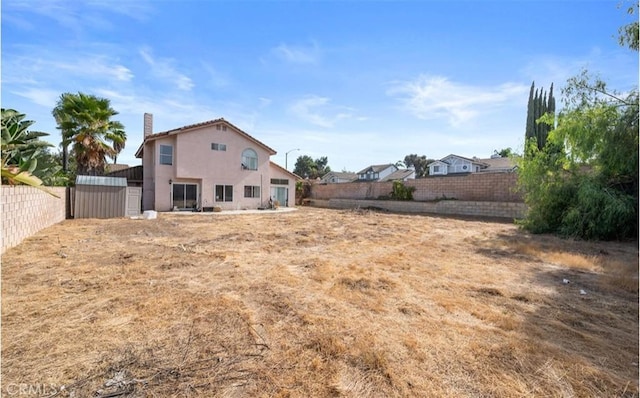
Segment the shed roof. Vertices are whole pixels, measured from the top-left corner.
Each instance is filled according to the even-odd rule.
[[[116,177],[96,176],[78,175],[76,178],[76,185],[108,186],[119,187],[127,187],[127,178]]]

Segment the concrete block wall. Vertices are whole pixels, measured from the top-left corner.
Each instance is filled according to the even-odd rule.
[[[1,185],[2,226],[1,245],[3,253],[8,249],[17,245],[24,239],[49,226],[65,220],[65,187],[53,187],[48,189],[59,196],[58,198],[35,188],[27,186],[13,186]]]
[[[517,180],[517,173],[472,173],[463,175],[436,176],[406,181],[404,185],[415,187],[414,200],[419,201],[431,201],[441,199],[454,199],[463,201],[516,202],[523,202],[522,194],[516,192]],[[311,191],[311,198],[320,200],[339,199],[376,199],[382,196],[388,196],[392,189],[392,182],[356,182],[354,183],[326,184],[327,185],[313,184]]]
[[[444,215],[473,216],[512,219],[520,219],[524,217],[526,210],[526,204],[519,202],[498,202],[446,200],[435,202],[398,201],[380,200],[367,200],[339,199],[321,200],[315,199],[311,201],[311,206],[339,209],[352,209],[373,207],[387,210],[392,212],[407,213],[437,214]]]

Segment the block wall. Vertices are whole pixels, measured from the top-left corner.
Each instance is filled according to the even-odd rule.
[[[35,188],[27,186],[12,186],[4,185],[0,187],[2,200],[1,204],[2,210],[2,234],[1,239],[2,253],[8,249],[17,245],[24,239],[49,226],[65,220],[65,187],[59,187],[47,188],[59,196],[58,198]]]
[[[516,192],[517,180],[517,173],[473,173],[462,175],[436,176],[406,181],[404,185],[415,187],[414,201],[432,201],[440,199],[454,199],[463,201],[516,202],[524,202],[521,193]],[[376,199],[382,196],[388,196],[392,189],[392,182],[355,182],[353,183],[327,184],[326,185],[314,184],[311,191],[311,198],[323,200],[336,199]]]
[[[524,217],[526,210],[526,204],[519,202],[499,202],[446,200],[435,202],[398,201],[380,200],[365,200],[343,199],[319,200],[315,199],[310,202],[311,206],[339,209],[378,208],[394,212],[405,213],[414,213],[448,215],[465,216],[472,216],[509,219],[520,219]]]

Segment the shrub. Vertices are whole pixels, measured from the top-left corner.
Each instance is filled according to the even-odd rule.
[[[416,188],[414,187],[408,187],[404,185],[401,181],[394,181],[393,184],[392,191],[390,194],[390,198],[394,200],[401,200],[408,201],[413,200],[413,193]]]

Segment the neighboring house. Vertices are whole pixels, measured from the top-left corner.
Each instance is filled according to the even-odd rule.
[[[145,113],[144,139],[135,156],[142,159],[143,173],[143,210],[169,211],[173,209],[186,210],[198,208],[209,210],[216,206],[226,210],[263,208],[267,206],[270,198],[284,206],[295,205],[295,184],[299,177],[269,160],[276,151],[222,118],[190,125],[159,133],[152,133],[152,116]]]
[[[415,170],[413,169],[399,169],[394,172],[380,180],[381,181],[406,181],[410,179],[415,179]]]
[[[123,177],[127,179],[127,185],[130,187],[143,187],[143,166],[134,166],[105,173],[105,176],[116,177]]]
[[[376,181],[381,180],[390,175],[398,170],[396,166],[392,164],[386,164],[382,165],[372,165],[358,172],[358,181]]]
[[[122,170],[130,168],[129,167],[129,165],[123,164],[106,164],[105,167],[105,174],[106,174]]]
[[[358,177],[356,181],[379,181],[379,182],[400,180],[404,181],[415,178],[415,169],[400,169],[396,166],[392,164],[386,164],[384,165],[372,165],[358,172]]]
[[[487,167],[483,169],[480,169],[480,172],[512,172],[517,169],[517,165],[513,158],[509,157],[492,156],[491,158],[487,159],[480,159],[478,160],[487,165]]]
[[[433,176],[466,173],[489,172],[506,172],[515,170],[516,166],[511,158],[507,158],[493,157],[489,159],[468,158],[452,154],[428,164],[429,170],[429,175]]]
[[[358,177],[357,173],[347,172],[330,172],[326,174],[321,178],[321,183],[342,183],[351,182],[357,179]]]

